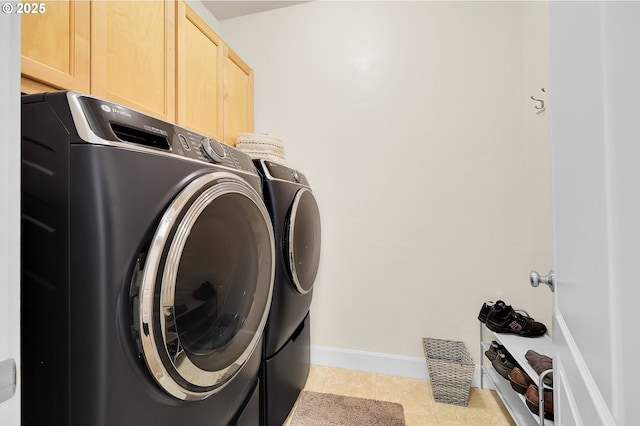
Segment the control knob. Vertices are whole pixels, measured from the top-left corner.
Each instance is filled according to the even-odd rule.
[[[221,145],[220,142],[215,139],[211,138],[203,138],[201,141],[201,145],[205,154],[212,162],[216,163],[220,161],[224,158],[226,154],[224,149]]]

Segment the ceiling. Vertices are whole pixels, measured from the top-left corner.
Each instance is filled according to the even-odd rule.
[[[205,6],[219,21],[266,11],[270,10],[294,5],[307,2],[308,1],[246,1],[242,0],[231,1],[203,0],[202,2]]]

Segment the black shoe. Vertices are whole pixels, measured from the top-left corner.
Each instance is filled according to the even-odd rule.
[[[547,330],[545,325],[515,311],[511,306],[507,305],[502,301],[498,301],[493,306],[487,316],[486,325],[493,332],[515,334],[527,337],[537,337],[545,334]]]
[[[519,366],[516,362],[507,351],[499,350],[496,358],[492,362],[492,364],[495,369],[501,376],[507,380],[509,380],[509,375],[514,368]]]
[[[492,309],[494,305],[494,301],[486,301],[488,302],[484,302],[478,315],[478,320],[483,323],[486,323],[487,318],[489,313]],[[524,311],[519,310],[517,311],[525,314],[525,317],[529,315]],[[500,300],[498,300],[497,304],[504,304],[504,302]]]
[[[488,302],[484,302],[478,315],[478,320],[483,323],[486,323],[487,318],[489,313],[492,309],[494,305],[494,301],[486,301]],[[505,303],[500,300],[496,303],[500,303],[504,304]],[[525,311],[520,311],[523,312]]]
[[[493,301],[489,301],[484,303],[483,304],[480,311],[478,315],[478,320],[483,323],[486,323],[487,317],[493,306],[494,302]]]
[[[500,345],[496,341],[492,341],[488,350],[486,351],[485,352],[485,356],[491,361],[495,360],[495,359],[498,355],[498,351],[503,350],[501,351],[505,351],[504,346]]]

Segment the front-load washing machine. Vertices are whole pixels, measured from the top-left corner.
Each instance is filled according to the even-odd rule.
[[[69,92],[22,96],[22,263],[21,328],[22,425],[83,426],[256,425],[259,420],[259,371],[263,330],[271,301],[275,263],[273,229],[262,196],[261,180],[249,156],[216,140],[104,100]]]
[[[310,320],[309,311],[312,298],[313,288],[319,265],[321,241],[321,228],[319,208],[306,176],[297,170],[275,162],[262,159],[254,161],[263,178],[265,203],[270,213],[274,231],[276,251],[276,269],[272,304],[265,331],[261,375],[261,399],[262,425],[281,425],[288,415],[307,379],[310,363]]]

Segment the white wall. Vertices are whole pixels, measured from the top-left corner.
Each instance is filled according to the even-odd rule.
[[[544,20],[544,4],[469,2],[313,2],[220,22],[222,38],[255,70],[255,130],[281,136],[287,145],[287,162],[307,173],[321,208],[323,231],[322,259],[312,307],[312,345],[422,358],[421,336],[464,341],[478,361],[476,316],[483,301],[501,298],[546,321],[552,297],[543,290],[529,291],[528,275],[533,266],[544,272],[551,266],[546,117],[536,116],[530,96],[546,81],[546,75],[532,75],[534,67],[525,69],[527,63],[547,56],[537,50],[545,41],[523,34],[534,24],[524,16],[531,12]],[[536,50],[529,58],[525,48]],[[538,74],[547,68],[541,62]]]
[[[524,85],[526,158],[527,164],[524,172],[528,181],[528,219],[530,269],[546,275],[553,265],[552,248],[551,195],[550,149],[549,142],[549,112],[553,105],[550,99],[552,95],[548,83],[548,46],[547,3],[542,1],[522,2],[523,11],[524,57]],[[529,306],[534,317],[541,320],[550,328],[552,312],[552,292],[546,286],[538,288],[528,287],[528,301],[524,304]],[[541,112],[534,107],[541,105],[530,97],[545,100],[545,111]]]
[[[0,64],[0,127],[3,133],[2,140],[3,149],[0,158],[0,239],[0,341],[0,362],[9,359],[14,359],[19,368],[20,353],[19,330],[20,319],[19,314],[20,280],[19,276],[20,216],[19,176],[20,164],[20,22],[19,15],[2,13],[0,17],[0,56],[3,60]],[[0,404],[0,425],[18,425],[20,421],[20,385],[12,398]]]
[[[202,1],[198,0],[186,0],[186,2],[198,15],[201,18],[219,35],[220,29],[220,23],[216,18],[207,8]]]

